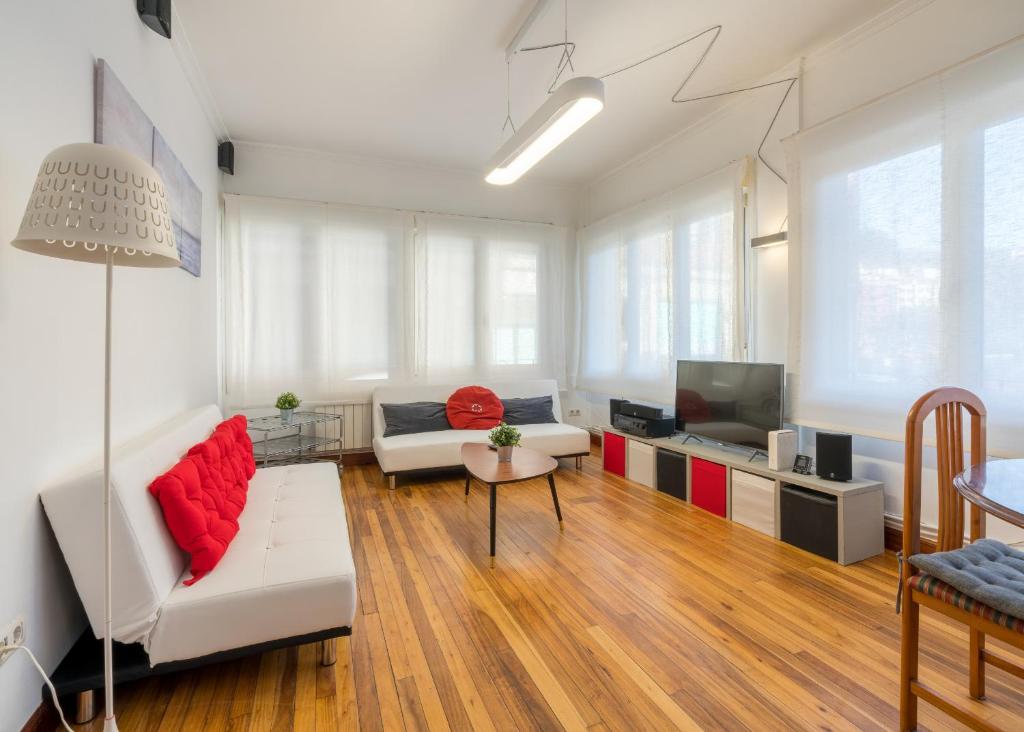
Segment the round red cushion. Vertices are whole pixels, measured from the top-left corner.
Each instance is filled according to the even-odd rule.
[[[446,413],[449,422],[454,429],[492,429],[500,423],[504,412],[504,407],[501,401],[494,392],[486,388],[478,386],[468,386],[456,390],[448,399],[446,405]]]

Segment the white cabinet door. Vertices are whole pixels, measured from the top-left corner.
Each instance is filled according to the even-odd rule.
[[[655,447],[635,440],[628,440],[627,478],[651,488],[654,488],[655,462]]]
[[[732,520],[771,536],[775,536],[775,481],[735,469],[732,472]]]

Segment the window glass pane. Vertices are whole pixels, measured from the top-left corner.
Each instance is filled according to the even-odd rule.
[[[942,259],[942,147],[935,145],[822,180],[816,191],[816,239],[818,247],[814,286],[816,293],[815,307],[805,315],[814,325],[814,382],[839,392],[887,388],[907,394],[934,386],[941,377],[941,365],[937,358],[941,321],[940,286]]]

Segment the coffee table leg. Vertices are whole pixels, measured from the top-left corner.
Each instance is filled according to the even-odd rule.
[[[467,499],[470,491],[470,480],[471,480],[469,472],[467,470],[465,485],[465,495]]]
[[[560,528],[563,526],[561,513],[557,495],[553,473],[549,473],[547,476],[556,513]]]
[[[490,559],[492,569],[495,563],[496,513],[496,497],[497,486],[494,484],[490,484]]]

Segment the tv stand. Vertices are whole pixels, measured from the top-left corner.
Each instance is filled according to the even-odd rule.
[[[606,470],[721,517],[733,520],[762,533],[845,565],[880,554],[884,551],[884,507],[883,484],[874,480],[853,478],[850,482],[841,483],[787,470],[772,470],[756,458],[764,453],[752,447],[714,445],[711,441],[680,434],[669,438],[641,438],[604,425],[602,453]]]
[[[685,435],[681,441],[680,439],[680,443],[686,445],[691,439],[702,445],[705,444],[703,439],[695,435],[689,433],[685,433]]]
[[[752,448],[752,452],[747,462],[752,463],[756,459],[760,457],[766,459],[769,457],[767,452],[756,448]]]

